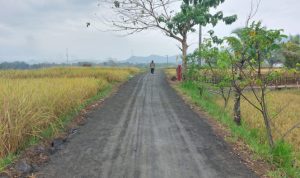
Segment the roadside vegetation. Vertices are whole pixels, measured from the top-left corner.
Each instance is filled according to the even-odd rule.
[[[233,95],[231,95],[227,106],[224,110],[224,99],[219,95],[212,91],[212,87],[206,83],[201,83],[197,81],[186,80],[181,83],[177,82],[173,83],[175,88],[181,93],[188,97],[189,100],[194,103],[227,128],[229,129],[231,134],[227,141],[235,143],[236,142],[243,141],[253,154],[252,159],[265,160],[276,167],[266,175],[272,177],[299,177],[300,173],[300,152],[299,147],[300,129],[294,130],[283,137],[283,133],[295,126],[299,121],[300,106],[299,108],[300,91],[295,89],[294,90],[272,91],[269,92],[267,99],[270,104],[268,108],[270,109],[270,113],[278,115],[272,122],[272,128],[277,130],[274,133],[274,137],[276,141],[274,149],[270,149],[268,144],[263,120],[261,114],[251,105],[244,99],[241,100],[241,109],[242,122],[240,126],[236,124],[233,119],[233,108],[234,106]],[[176,75],[176,69],[166,69],[167,76],[170,78]],[[255,100],[249,91],[244,93],[252,100]]]
[[[58,133],[63,127],[67,117],[75,111],[81,108],[94,98],[98,99],[104,95],[107,95],[112,86],[118,83],[125,81],[131,76],[137,73],[139,70],[135,68],[83,68],[78,67],[74,68],[54,68],[35,70],[22,71],[16,70],[0,71],[0,161],[0,170],[20,151],[30,144],[45,137],[50,137]],[[68,118],[70,121],[72,118]]]
[[[178,85],[178,89],[191,98],[191,100],[197,104],[211,115],[230,129],[235,140],[242,139],[257,156],[257,158],[262,158],[278,168],[268,175],[274,177],[300,177],[300,159],[299,142],[300,134],[299,105],[300,97],[299,93],[300,73],[300,39],[299,35],[291,36],[285,36],[283,30],[277,29],[270,29],[266,27],[259,21],[251,21],[257,12],[260,1],[259,1],[255,10],[253,3],[244,27],[235,30],[228,36],[221,38],[216,35],[213,30],[208,31],[209,37],[204,40],[195,51],[187,56],[183,75],[184,81]],[[173,76],[176,74],[176,70],[167,69],[167,74]],[[281,64],[281,68],[273,68],[277,64]]]

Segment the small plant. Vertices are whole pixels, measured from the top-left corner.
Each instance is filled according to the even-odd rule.
[[[274,147],[271,151],[272,155],[272,159],[276,165],[277,164],[280,167],[293,167],[294,160],[295,158],[293,154],[293,150],[291,145],[286,143],[285,141],[281,140],[277,142],[276,143]]]

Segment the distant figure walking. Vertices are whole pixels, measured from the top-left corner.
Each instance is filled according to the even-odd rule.
[[[151,73],[154,74],[155,66],[155,64],[153,60],[152,61],[150,64]]]

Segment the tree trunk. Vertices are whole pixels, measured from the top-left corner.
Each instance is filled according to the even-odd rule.
[[[258,77],[261,78],[261,55],[259,51],[258,50],[257,56],[258,54]]]
[[[242,79],[242,77],[240,73],[241,70],[243,65],[243,62],[239,62],[233,71],[233,74],[238,76],[237,77],[237,78],[233,80],[234,94],[234,106],[233,111],[234,117],[234,121],[237,125],[241,125],[241,107],[240,109],[241,93],[242,91],[240,90],[239,83]]]
[[[187,69],[187,49],[188,51],[187,38],[185,37],[183,37],[182,44],[181,43],[182,47],[182,61],[183,69],[183,73],[184,75]]]
[[[241,112],[240,105],[241,95],[239,91],[237,90],[235,90],[234,99],[234,121],[235,121],[237,125],[241,125]]]
[[[202,45],[202,25],[199,25],[199,51]],[[202,60],[200,55],[198,58],[198,65],[201,66],[202,64]]]
[[[226,95],[225,94],[225,89],[223,88],[219,89],[221,90],[221,94],[224,102],[224,111],[227,107],[228,103],[228,97],[229,94],[230,95],[230,93],[226,93],[228,94],[228,95]]]
[[[262,105],[261,103],[262,108],[262,112],[265,125],[266,129],[267,138],[268,138],[269,145],[272,149],[274,146],[274,144],[272,132],[270,124],[270,119],[268,114],[267,105],[265,99],[265,93],[263,90],[262,95]]]

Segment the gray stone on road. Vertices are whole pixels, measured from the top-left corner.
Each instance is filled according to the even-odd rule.
[[[67,143],[63,149],[51,156],[51,161],[36,174],[40,177],[73,178],[174,178],[248,178],[257,176],[244,165],[238,157],[231,153],[229,146],[221,139],[216,136],[207,122],[189,108],[169,85],[163,72],[159,71],[153,75],[149,74],[142,74],[135,77],[121,87],[117,94],[104,101],[103,106],[96,110],[89,113],[87,124],[79,128],[78,133]]]

